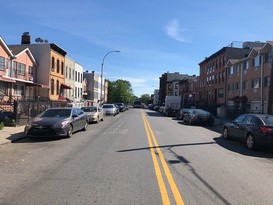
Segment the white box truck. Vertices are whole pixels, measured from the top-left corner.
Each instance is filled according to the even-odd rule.
[[[166,116],[175,116],[177,111],[179,111],[179,110],[181,106],[181,96],[166,96],[165,99],[165,112]]]

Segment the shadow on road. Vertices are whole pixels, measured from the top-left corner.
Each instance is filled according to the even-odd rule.
[[[231,140],[227,140],[220,136],[221,137],[214,138],[215,142],[222,147],[230,151],[234,152],[247,156],[257,157],[262,158],[273,158],[273,148],[271,147],[260,147],[255,150],[249,150],[246,146],[244,142],[239,141],[230,139]]]

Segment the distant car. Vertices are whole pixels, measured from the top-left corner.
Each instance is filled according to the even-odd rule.
[[[184,113],[183,121],[186,123],[193,124],[203,125],[207,125],[212,126],[214,123],[214,119],[213,115],[209,112],[205,110],[201,109],[189,109],[188,112]]]
[[[181,108],[176,114],[176,119],[181,120],[183,120],[185,113],[189,113],[187,112],[191,109],[187,108]]]
[[[25,126],[24,132],[27,137],[59,137],[63,136],[67,137],[71,137],[73,133],[77,131],[82,130],[87,131],[88,122],[87,115],[80,108],[72,107],[63,107],[61,108],[52,108],[48,109],[40,114],[33,120]]]
[[[90,123],[94,122],[99,123],[99,122],[104,120],[103,115],[104,117],[102,108],[95,106],[84,106],[86,107],[81,107],[81,111],[82,110],[86,113],[88,118],[88,122]]]
[[[133,103],[133,108],[142,108],[142,104],[140,100],[135,100]]]
[[[110,115],[114,116],[118,114],[118,108],[114,105],[116,104],[105,104],[102,106],[104,115]]]
[[[232,138],[236,138],[245,142],[248,149],[255,149],[257,146],[262,145],[268,145],[273,146],[273,115],[261,114],[242,114],[235,119],[231,122],[230,123],[226,123],[223,128],[223,138],[227,139]]]
[[[127,109],[126,108],[124,103],[116,103],[116,104],[118,107],[119,108],[119,112],[123,112]]]

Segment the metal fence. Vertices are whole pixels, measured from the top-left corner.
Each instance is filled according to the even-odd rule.
[[[66,101],[13,101],[9,102],[0,102],[0,109],[14,113],[14,117],[17,125],[26,125],[29,121],[35,117],[40,113],[49,108],[58,107],[64,107],[68,106],[68,102]]]

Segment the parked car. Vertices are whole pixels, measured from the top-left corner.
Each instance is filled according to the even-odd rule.
[[[227,139],[231,138],[235,138],[241,140],[245,142],[248,149],[255,149],[257,146],[262,145],[273,145],[273,115],[261,114],[242,114],[235,119],[231,122],[225,124],[223,128],[223,138]]]
[[[116,103],[117,107],[119,108],[119,112],[124,112],[126,109],[125,105],[123,104],[125,103]]]
[[[214,124],[214,119],[213,115],[209,112],[205,110],[201,109],[189,109],[188,112],[184,113],[183,121],[190,124],[208,125],[211,126]]]
[[[119,113],[117,106],[116,108],[115,104],[105,104],[102,106],[104,115],[110,115],[114,116],[118,114],[118,111]]]
[[[104,120],[103,116],[103,111],[101,107],[93,106],[84,106],[86,107],[81,107],[81,111],[82,110],[86,113],[88,118],[88,122],[90,123],[94,122],[99,123],[99,122]]]
[[[181,108],[176,114],[176,118],[179,120],[183,120],[184,116],[185,113],[189,113],[187,112],[191,109],[187,108]]]
[[[63,107],[61,108],[52,108],[48,109],[40,114],[33,120],[25,126],[24,132],[26,136],[31,137],[61,137],[59,136],[71,137],[73,133],[77,131],[82,130],[87,131],[88,122],[87,115],[80,108],[74,107]]]

